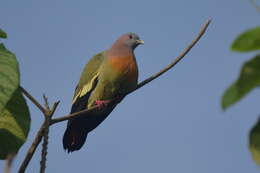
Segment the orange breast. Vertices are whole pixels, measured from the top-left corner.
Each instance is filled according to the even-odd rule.
[[[125,78],[131,82],[137,81],[138,75],[138,69],[137,64],[135,58],[131,56],[125,57],[115,57],[115,56],[110,58],[109,62],[112,66],[120,75],[121,76]]]

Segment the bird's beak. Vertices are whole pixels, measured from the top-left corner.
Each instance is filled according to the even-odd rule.
[[[136,43],[139,44],[144,44],[144,41],[142,40],[136,40]]]

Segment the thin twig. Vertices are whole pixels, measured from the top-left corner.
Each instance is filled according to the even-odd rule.
[[[54,125],[53,124],[67,120],[69,120],[79,116],[83,116],[92,111],[96,111],[94,110],[98,109],[98,106],[94,106],[92,107],[88,109],[87,109],[77,112],[70,114],[57,118],[51,119],[50,125]],[[110,104],[111,104],[111,102],[107,103]]]
[[[185,57],[185,56],[191,49],[200,39],[203,35],[207,29],[211,21],[212,20],[208,20],[203,26],[197,36],[184,50],[175,60],[163,69],[157,73],[156,73],[150,77],[138,84],[136,88],[124,95],[127,95],[142,87],[160,76],[169,70],[173,67],[181,60]],[[52,119],[51,121],[51,125],[53,124],[67,120],[69,120],[79,116],[83,116],[87,115],[88,112],[93,111],[98,108],[95,106],[91,107],[91,108],[84,110],[71,114],[57,118]]]
[[[36,136],[33,142],[28,150],[26,155],[18,171],[18,173],[24,173],[33,155],[43,136],[44,132],[45,123],[44,122],[41,126],[41,127],[38,131]]]
[[[36,136],[33,142],[28,150],[26,155],[18,171],[18,173],[24,173],[30,161],[36,150],[36,149],[40,143],[44,134],[45,130],[45,121],[41,126],[41,127],[38,131]],[[52,117],[57,107],[60,102],[60,101],[54,103],[52,108],[50,112],[50,117]],[[24,94],[29,98],[28,96],[31,96],[33,98],[25,89],[22,90],[24,90],[23,92],[29,94]],[[43,111],[42,111],[45,115],[46,111],[35,99],[34,99],[36,103],[38,103],[43,109]],[[31,98],[30,100],[32,101]]]
[[[40,173],[45,173],[47,158],[48,148],[49,130],[51,117],[52,117],[59,103],[59,101],[54,103],[51,110],[49,104],[48,99],[44,94],[43,96],[45,103],[45,107],[46,111],[45,116],[45,120],[44,135],[42,147],[41,159],[40,164]]]
[[[50,118],[47,117],[45,121],[44,132],[42,147],[41,159],[40,164],[40,173],[44,173],[46,168],[47,155],[48,145],[48,138],[49,132]]]
[[[22,92],[27,98],[31,100],[32,103],[34,103],[34,105],[38,107],[41,111],[43,113],[45,113],[45,110],[43,106],[41,106],[41,104],[30,94],[21,86],[20,87],[20,88]]]
[[[23,161],[18,171],[20,173],[24,173],[35,151],[41,141],[43,134],[44,136],[45,128],[45,121],[41,126],[41,127],[38,131],[36,136],[33,142],[27,152],[26,156]],[[25,96],[31,100],[41,111],[44,115],[46,120],[46,115],[48,112],[34,97],[21,86],[20,87],[21,91],[23,92]],[[44,99],[45,101],[45,98]]]
[[[138,84],[136,88],[130,92],[128,94],[142,87],[147,84],[153,80],[157,78],[169,70],[173,67],[181,60],[185,57],[185,56],[191,49],[200,39],[203,35],[208,27],[211,21],[211,19],[204,24],[204,25],[197,36],[184,50],[175,60],[163,69],[157,73],[156,73],[150,77]]]
[[[50,111],[50,109],[48,99],[44,93],[43,95],[44,102],[45,108],[46,110]],[[45,115],[46,115],[46,114],[45,113]]]
[[[61,101],[58,101],[54,103],[51,109],[50,116],[52,117],[58,106],[60,102]]]

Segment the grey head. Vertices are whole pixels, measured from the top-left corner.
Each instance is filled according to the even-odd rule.
[[[140,39],[140,38],[137,34],[130,32],[125,34],[124,34],[118,38],[116,42],[115,41],[115,45],[122,45],[127,46],[133,50],[139,45],[142,44],[144,44],[144,41]]]

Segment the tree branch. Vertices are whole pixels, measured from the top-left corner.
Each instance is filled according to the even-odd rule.
[[[47,116],[47,115],[50,111],[50,109],[48,99],[45,94],[43,94],[43,98],[44,102],[45,110],[48,110],[48,113],[45,113],[45,116]]]
[[[49,133],[49,130],[50,120],[51,119],[47,118],[45,119],[44,132],[42,147],[41,159],[40,164],[40,173],[44,173],[46,168],[47,155],[48,143],[49,135],[48,137]]]
[[[49,105],[48,99],[44,93],[43,96],[43,97],[45,109],[46,110],[44,114],[45,118],[44,127],[44,131],[42,147],[41,157],[40,166],[40,173],[44,173],[46,168],[47,154],[49,133],[50,117],[51,119],[50,115],[51,111]]]
[[[37,147],[41,141],[42,137],[44,133],[44,130],[45,124],[44,122],[41,126],[41,127],[38,131],[36,136],[32,144],[31,143],[31,147],[28,150],[26,155],[18,171],[18,173],[24,173],[33,155],[34,154]]]
[[[45,104],[45,108],[28,92],[22,87],[20,86],[21,91],[23,92],[25,96],[31,100],[41,111],[44,115],[45,116],[45,120],[41,127],[38,131],[36,136],[33,142],[28,150],[26,155],[18,171],[20,173],[24,173],[30,161],[42,139],[43,135],[44,135],[46,140],[45,141],[43,147],[43,152],[41,162],[41,171],[45,172],[45,168],[43,168],[46,163],[47,150],[48,140],[48,136],[49,130],[45,130],[50,128],[49,127],[49,126],[51,118],[56,110],[57,106],[59,105],[60,101],[54,103],[51,110],[50,110],[47,98],[45,95],[43,96]],[[48,119],[47,122],[46,124],[46,119]]]
[[[173,67],[181,60],[185,57],[185,56],[194,46],[200,39],[203,35],[207,29],[210,23],[211,23],[211,18],[209,21],[208,19],[201,29],[197,36],[184,50],[175,60],[163,69],[157,73],[156,73],[150,77],[143,81],[137,85],[136,89],[133,90],[128,93],[129,94],[134,91],[142,87],[147,84],[153,80],[157,78],[169,70]]]
[[[47,157],[48,144],[49,136],[48,137],[49,133],[50,121],[59,103],[59,101],[54,103],[51,110],[49,104],[48,99],[44,94],[43,96],[45,103],[45,108],[46,112],[45,114],[44,137],[42,147],[41,159],[40,164],[40,173],[45,173]]]
[[[138,84],[136,88],[129,92],[125,94],[125,96],[135,91],[140,88],[149,83],[163,74],[175,66],[178,62],[182,60],[185,56],[194,46],[200,39],[203,35],[207,29],[210,23],[211,23],[211,19],[205,22],[197,36],[184,50],[174,61],[157,73],[156,73],[150,77]],[[88,113],[97,109],[97,106],[94,106],[94,107],[71,114],[57,118],[52,119],[51,121],[51,125],[53,124],[67,120],[69,120],[79,116],[84,116]],[[114,102],[112,103],[108,103],[110,104],[114,104]]]
[[[42,113],[45,114],[45,110],[43,106],[41,106],[41,104],[28,92],[21,86],[19,86],[20,89],[25,96],[30,100],[31,100],[31,101],[35,106],[39,108]]]
[[[67,120],[69,120],[79,116],[83,116],[87,113],[91,113],[89,112],[94,111],[99,108],[97,107],[99,106],[94,106],[92,107],[88,109],[87,109],[77,112],[70,114],[57,118],[51,119],[50,125],[54,125],[53,124]],[[113,103],[111,102],[108,103],[109,105]]]

